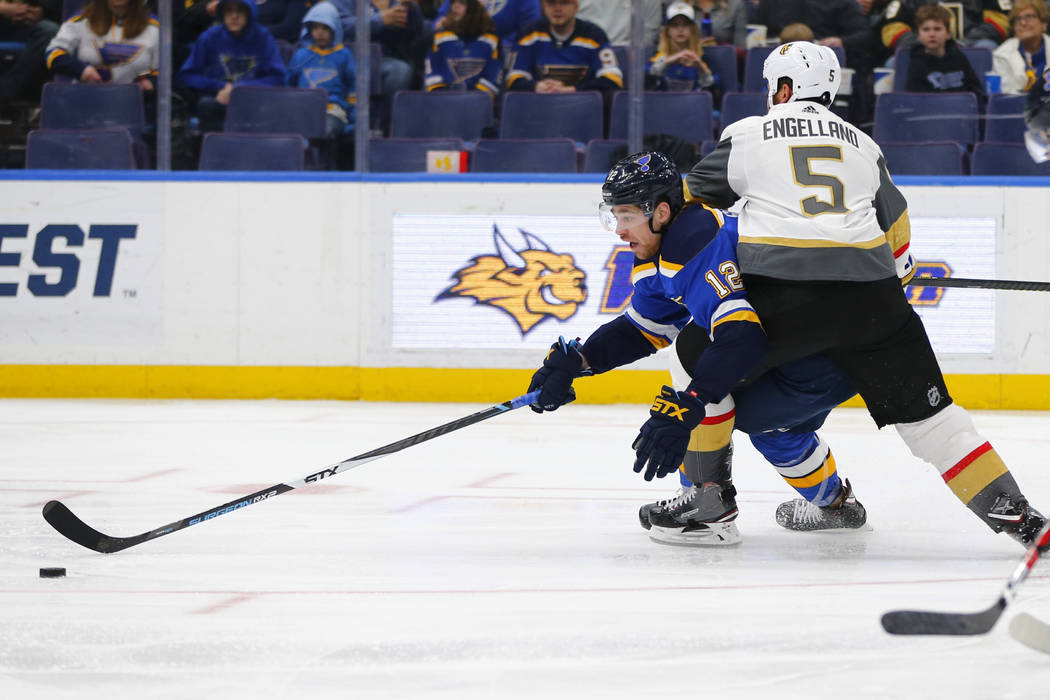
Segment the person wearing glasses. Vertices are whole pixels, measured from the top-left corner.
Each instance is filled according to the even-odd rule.
[[[1008,94],[1023,94],[1028,92],[1045,70],[1047,63],[1047,47],[1050,43],[1050,36],[1047,31],[1050,20],[1050,10],[1043,0],[1014,0],[1009,18],[1014,35],[1002,43],[993,53],[993,72],[1001,76],[1001,92]]]

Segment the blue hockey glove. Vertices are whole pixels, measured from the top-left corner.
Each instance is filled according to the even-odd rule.
[[[583,357],[580,351],[581,345],[578,339],[567,341],[560,336],[558,341],[553,344],[545,359],[541,368],[535,372],[528,388],[529,394],[537,389],[542,390],[536,402],[530,405],[534,412],[552,411],[575,400],[576,396],[571,384],[574,378],[591,374],[590,370],[583,370]]]
[[[633,469],[637,473],[645,469],[644,480],[651,481],[655,476],[661,478],[676,471],[683,462],[692,431],[700,424],[705,415],[704,403],[690,393],[676,391],[670,387],[663,386],[660,395],[656,397],[650,411],[651,416],[642,426],[638,436],[632,445],[637,455]]]

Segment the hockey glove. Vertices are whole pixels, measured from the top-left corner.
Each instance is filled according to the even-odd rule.
[[[529,393],[539,389],[541,393],[535,402],[529,406],[536,412],[553,411],[562,406],[575,400],[576,396],[572,384],[573,378],[593,374],[590,370],[583,370],[584,359],[580,351],[581,345],[578,338],[567,342],[562,336],[553,344],[545,359],[541,368],[535,372],[528,388]]]
[[[664,385],[660,395],[656,397],[650,411],[651,416],[642,426],[638,436],[632,445],[637,455],[633,469],[637,473],[645,469],[644,479],[650,481],[655,477],[661,478],[675,472],[683,462],[692,431],[700,424],[706,414],[704,404],[696,397],[689,393],[676,391],[670,387]]]

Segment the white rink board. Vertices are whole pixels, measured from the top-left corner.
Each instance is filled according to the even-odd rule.
[[[0,364],[72,364],[532,368],[539,349],[559,335],[585,337],[610,314],[602,311],[609,297],[610,257],[619,241],[597,225],[598,183],[433,182],[7,181],[0,209],[0,226],[27,226],[28,237],[3,240],[0,256],[0,282],[18,283],[18,293],[0,303]],[[903,187],[915,226],[914,250],[919,260],[946,261],[955,275],[1050,281],[1050,248],[1044,226],[1050,218],[1050,199],[1040,187]],[[1050,362],[1046,339],[1050,310],[1046,296],[1032,293],[946,290],[937,306],[919,307],[948,373],[1044,373]],[[531,231],[558,253],[569,253],[586,278],[587,299],[570,319],[546,318],[524,333],[507,312],[463,298],[434,300],[474,256],[494,253],[493,225],[519,250],[523,240],[517,229]],[[45,298],[26,293],[29,275],[41,274],[54,283],[61,270],[33,263],[33,239],[48,225],[75,224],[88,235],[93,224],[133,224],[140,236],[120,244],[110,296],[92,296],[99,243],[90,239],[74,253],[83,254],[78,282],[67,298]],[[663,369],[663,359],[654,357],[638,362],[639,369]],[[70,253],[59,239],[50,252]],[[47,314],[61,308],[62,323]]]

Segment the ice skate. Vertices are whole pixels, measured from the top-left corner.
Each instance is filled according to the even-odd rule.
[[[1046,524],[1046,518],[1031,506],[1023,496],[1012,497],[1007,494],[1002,494],[994,502],[988,513],[989,518],[1000,524],[997,531],[1006,533],[1011,537],[1026,547],[1030,546],[1035,537]]]
[[[803,499],[795,499],[781,504],[776,511],[776,522],[788,530],[802,531],[859,529],[866,524],[866,512],[862,504],[858,502],[853,494],[849,481],[845,479],[842,493],[835,503],[821,508]]]
[[[641,526],[648,531],[651,527],[650,516],[652,512],[663,509],[669,504],[682,496],[689,487],[682,485],[672,496],[655,502],[645,504],[639,508],[638,515]]]
[[[699,486],[692,486],[684,490],[682,494],[665,505],[649,512],[650,539],[659,543],[690,546],[718,546],[738,544],[742,539],[734,522],[739,512],[735,501],[736,490],[731,484],[710,482]]]

